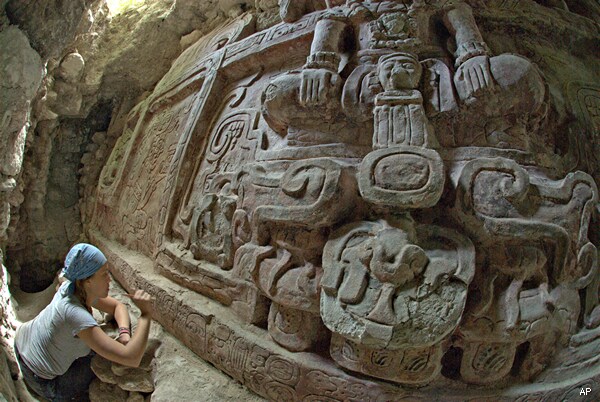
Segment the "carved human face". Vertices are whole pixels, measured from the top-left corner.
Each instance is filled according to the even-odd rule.
[[[412,59],[408,57],[399,56],[385,60],[378,66],[378,73],[381,84],[386,91],[392,90],[409,89],[413,89],[417,87],[421,76],[421,66]]]

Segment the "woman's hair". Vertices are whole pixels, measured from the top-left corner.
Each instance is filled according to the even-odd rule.
[[[75,287],[74,296],[78,298],[81,303],[86,309],[91,310],[91,307],[87,305],[86,301],[87,297],[87,294],[83,285],[84,282],[90,278],[86,278],[84,279],[79,279],[75,281]]]

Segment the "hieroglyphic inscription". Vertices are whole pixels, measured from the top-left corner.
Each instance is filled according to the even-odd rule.
[[[188,117],[196,97],[192,96],[172,106],[146,115],[146,121],[142,125],[144,133],[138,136],[132,147],[139,141],[140,147],[128,156],[135,159],[131,173],[135,173],[135,180],[128,180],[128,185],[121,194],[123,213],[123,237],[126,242],[137,248],[153,252],[153,245],[158,229],[158,200],[162,192],[169,164],[175,153],[178,131]],[[142,185],[147,182],[151,185]]]

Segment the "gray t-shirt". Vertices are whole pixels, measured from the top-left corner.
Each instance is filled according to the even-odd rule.
[[[23,360],[32,371],[40,377],[48,379],[64,374],[75,360],[90,353],[90,348],[80,339],[76,336],[80,331],[99,325],[94,318],[75,296],[62,296],[59,289],[49,305],[34,319],[24,324],[18,329],[15,339],[15,344]]]

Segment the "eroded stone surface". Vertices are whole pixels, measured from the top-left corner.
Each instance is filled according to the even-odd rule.
[[[77,31],[78,26],[84,14],[96,0],[85,0],[72,3],[52,0],[43,4],[36,4],[26,1],[8,0],[6,6],[6,12],[12,24],[21,26],[23,30],[27,32],[35,49],[45,58],[52,56],[58,56],[64,47],[69,44]],[[40,24],[43,20],[46,24]]]
[[[237,400],[256,401],[264,400],[253,393],[197,356],[187,347],[163,329],[159,323],[152,322],[148,342],[139,367],[128,367],[107,360],[96,354],[92,360],[92,369],[102,384],[94,384],[90,389],[90,396],[96,400],[112,400],[110,395],[103,394],[112,390],[118,399],[126,395],[128,401],[156,400],[161,401],[186,400],[193,398],[200,392],[207,400],[222,401]],[[130,298],[124,296],[125,291],[117,282],[112,282],[109,294],[126,305],[130,312],[131,324],[134,334],[140,312]],[[118,332],[114,322],[108,314],[97,318],[109,336],[116,337]]]
[[[0,394],[8,401],[18,401],[17,393],[11,374],[12,371],[9,366],[9,362],[10,358],[7,356],[4,347],[0,351]]]
[[[196,390],[201,389],[208,400],[220,401],[241,400],[257,401],[262,399],[196,355],[178,340],[164,330],[158,322],[152,322],[148,344],[139,367],[133,368],[113,363],[96,355],[92,360],[92,368],[100,379],[90,388],[92,400],[121,400],[140,401],[152,399],[169,400],[187,400],[194,397]],[[57,285],[56,281],[42,293],[28,294],[12,288],[17,322],[24,322],[36,316],[51,300]],[[0,371],[6,377],[7,383],[0,382],[0,391],[7,400],[33,402],[39,400],[28,392],[22,380],[15,381],[17,394],[13,395],[10,375],[11,370]],[[129,297],[124,296],[125,290],[114,281],[111,284],[109,294],[127,305],[134,330],[140,313]],[[94,310],[94,317],[109,336],[116,337],[118,330],[111,316]],[[123,393],[124,387],[141,388],[132,380],[144,376],[143,388],[147,391],[128,391]],[[151,385],[153,391],[148,391]]]
[[[12,262],[9,267],[18,283],[21,270],[33,271],[39,266],[49,267],[32,290],[37,291],[48,284],[72,243],[78,240],[95,207],[95,186],[103,166],[122,131],[124,119],[135,104],[146,97],[184,49],[206,33],[216,29],[229,19],[229,8],[220,9],[216,0],[198,2],[193,0],[134,2],[123,2],[118,9],[110,10],[104,0],[59,3],[52,1],[39,7],[21,1],[8,1],[0,16],[0,30],[18,22],[34,48],[41,54],[46,74],[40,89],[29,107],[30,124],[26,144],[28,155],[24,162],[23,174],[8,183],[0,176],[1,188],[10,185],[14,190],[0,203],[1,235],[8,226],[8,252]],[[252,0],[231,6],[253,14],[255,24],[263,29],[279,22],[277,5],[270,1],[257,4]],[[69,202],[63,204],[45,195],[58,188]],[[57,178],[48,173],[61,167],[73,173]],[[64,135],[78,151],[66,150],[59,141]],[[95,132],[107,132],[103,139],[94,138]],[[22,161],[22,153],[8,156]],[[189,42],[180,44],[181,39],[189,36]],[[80,198],[79,202],[71,203],[71,197]],[[24,139],[26,130],[22,130],[20,139]],[[216,49],[222,44],[214,43]]]
[[[477,388],[461,386],[454,381],[442,376],[430,385],[416,389],[408,387],[394,387],[388,382],[379,382],[362,376],[358,378],[340,369],[331,360],[313,353],[298,354],[272,344],[264,331],[235,320],[232,312],[219,303],[175,284],[153,272],[151,260],[139,254],[132,253],[125,255],[123,247],[96,234],[93,239],[106,251],[117,279],[128,288],[145,287],[159,300],[156,318],[186,344],[195,353],[269,400],[331,400],[370,401],[395,400],[405,398],[424,401],[439,398],[442,394],[445,400],[488,399],[512,401],[520,397],[549,400],[560,400],[587,385],[597,385],[600,381],[596,353],[600,339],[597,335],[588,338],[579,354],[573,354],[573,348],[566,348],[563,354],[556,357],[556,365],[545,371],[536,387],[512,380],[500,383],[500,387]],[[176,392],[168,380],[172,374],[179,372],[183,363],[178,355],[181,350],[174,343],[157,354],[157,360],[166,359],[175,364],[172,371],[165,371],[164,392]],[[187,376],[180,389],[184,392],[197,381],[203,382],[207,379],[200,374]],[[155,395],[162,395],[161,381],[157,380]]]
[[[144,285],[160,299],[159,320],[200,355],[268,399],[360,399],[425,398],[441,391],[456,399],[468,384],[478,384],[494,390],[473,392],[473,397],[540,397],[562,399],[576,392],[581,385],[598,383],[595,354],[600,324],[598,257],[598,94],[597,27],[598,5],[591,1],[433,1],[283,0],[279,1],[282,23],[271,27],[267,13],[241,15],[247,1],[206,2],[216,10],[197,42],[191,3],[179,1],[165,20],[175,33],[159,36],[174,46],[152,62],[160,7],[147,9],[145,23],[119,16],[124,28],[146,33],[148,48],[108,37],[100,46],[84,28],[92,46],[78,48],[85,62],[83,75],[65,74],[57,59],[49,66],[57,71],[40,102],[36,162],[26,168],[30,178],[52,165],[52,137],[62,133],[72,137],[75,130],[56,121],[58,114],[82,119],[101,96],[118,97],[121,77],[130,77],[134,95],[115,107],[111,127],[95,127],[96,139],[85,148],[81,181],[86,228],[104,245],[128,286]],[[30,222],[43,222],[47,186],[33,180],[23,213]],[[5,187],[14,188],[12,205],[23,203],[22,184],[8,180]],[[256,10],[273,10],[274,1],[254,1]],[[88,51],[95,46],[116,49],[117,56]],[[186,49],[165,74],[179,44]],[[240,17],[217,28],[223,15]],[[45,246],[38,241],[34,253],[46,256]],[[219,315],[208,315],[203,307],[215,305]],[[407,392],[404,385],[427,386]]]
[[[130,392],[128,397],[126,401],[129,402],[143,402],[145,399],[143,395],[137,392]]]
[[[31,103],[41,83],[43,76],[43,68],[41,59],[37,52],[32,49],[25,34],[16,27],[10,26],[0,31],[0,47],[2,51],[0,55],[0,186],[0,244],[5,244],[7,237],[7,231],[10,221],[10,196],[16,186],[16,176],[20,173],[23,161],[26,134],[31,123]]]
[[[200,358],[179,341],[169,334],[165,334],[160,348],[155,358],[156,372],[154,377],[155,389],[151,397],[153,401],[161,401],[184,400],[193,395],[202,395],[208,400],[220,400],[224,401],[239,400],[256,402],[264,400],[224,374],[219,372],[212,366]]]
[[[541,376],[540,391],[562,395],[568,385],[556,385],[556,373],[570,369],[574,378],[597,375],[552,358],[567,349],[589,364],[594,358],[588,348],[600,332],[597,216],[598,196],[595,161],[574,165],[582,143],[597,137],[594,85],[566,84],[573,77],[590,84],[599,77],[591,66],[566,67],[548,60],[548,44],[536,36],[540,24],[560,24],[560,11],[531,2],[491,2],[487,7],[474,1],[279,1],[282,24],[258,32],[251,16],[243,16],[189,46],[149,96],[129,112],[121,137],[101,175],[93,227],[120,262],[128,259],[124,252],[135,251],[154,259],[153,268],[162,276],[223,306],[232,316],[210,316],[182,301],[168,281],[145,286],[161,301],[161,322],[201,355],[267,398],[385,399],[386,395],[423,397],[444,383],[448,396],[472,383],[497,388],[498,395],[526,396],[525,386]],[[597,32],[590,21],[571,12],[568,18],[582,23],[570,32],[589,46]],[[505,41],[514,23],[513,13],[521,13],[528,41]],[[273,339],[264,345],[248,333],[234,329],[243,322]],[[328,363],[325,379],[297,351]],[[585,139],[568,142],[564,127],[586,127]],[[117,267],[130,287],[138,280],[129,263]],[[378,383],[376,379],[425,387],[413,392]],[[339,381],[346,383],[331,394],[326,383]],[[579,113],[578,123],[568,123],[567,113]],[[286,374],[274,385],[280,365]],[[373,380],[354,378],[355,371]],[[569,52],[558,43],[556,52]]]

